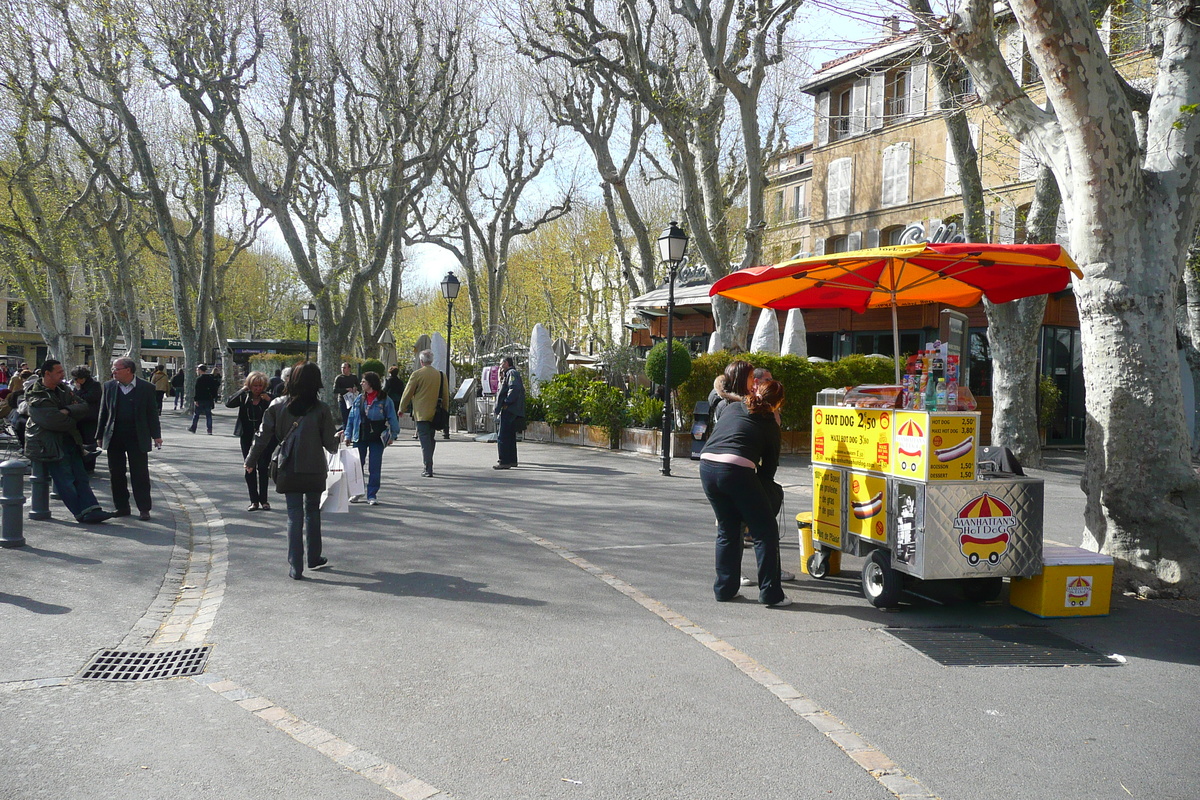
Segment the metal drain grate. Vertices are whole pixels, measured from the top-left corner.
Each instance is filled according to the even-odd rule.
[[[103,650],[84,668],[81,678],[86,679],[121,681],[139,681],[194,676],[202,673],[211,649],[210,645],[168,650],[140,651]]]
[[[1117,662],[1100,653],[1064,638],[1043,628],[1034,627],[974,628],[888,628],[882,630],[944,666],[1117,666]]]

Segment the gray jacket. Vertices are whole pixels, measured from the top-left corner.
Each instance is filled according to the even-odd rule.
[[[506,413],[518,417],[525,417],[525,392],[522,380],[518,371],[511,368],[503,377],[503,381],[497,393],[495,409],[496,414]]]
[[[304,491],[321,491],[324,487],[329,454],[336,453],[338,445],[335,423],[329,407],[318,400],[302,417],[312,417],[301,428],[302,435],[295,445],[295,466],[298,473],[320,475],[320,487]],[[288,409],[290,398],[285,396],[274,400],[266,410],[262,423],[244,463],[248,466],[255,466],[263,453],[272,443],[281,444],[296,421],[301,418],[291,414]]]

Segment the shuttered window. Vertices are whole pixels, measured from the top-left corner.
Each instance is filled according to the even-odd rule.
[[[911,142],[898,142],[884,149],[883,154],[881,206],[888,207],[909,203],[909,195],[911,151]]]
[[[846,157],[830,162],[827,175],[826,196],[826,217],[839,217],[850,213],[851,203],[852,157]]]

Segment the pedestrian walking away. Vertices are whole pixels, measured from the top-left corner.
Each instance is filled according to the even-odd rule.
[[[159,362],[156,366],[150,377],[150,382],[153,384],[156,395],[157,410],[159,415],[162,414],[164,399],[171,387],[171,382],[165,371],[165,366]]]
[[[112,362],[112,379],[104,383],[97,432],[98,441],[107,454],[115,516],[131,515],[130,486],[141,520],[149,520],[152,506],[147,456],[152,447],[159,448],[162,443],[159,414],[153,384],[136,377],[136,361],[123,356]],[[128,484],[125,477],[127,467],[129,475]]]
[[[353,402],[343,434],[347,444],[357,446],[362,464],[366,469],[367,478],[365,499],[368,504],[375,505],[380,484],[383,449],[397,439],[399,432],[399,421],[393,401],[383,392],[379,374],[369,371],[363,374],[361,385],[362,392]],[[350,502],[360,502],[364,499],[361,494],[350,498]]]
[[[27,409],[26,454],[30,461],[42,465],[51,478],[55,491],[78,522],[85,523],[99,523],[111,518],[112,514],[102,509],[92,490],[83,464],[82,439],[76,422],[88,413],[88,406],[71,392],[65,385],[66,372],[59,361],[51,359],[42,364],[42,375],[27,389],[23,407]]]
[[[272,443],[278,441],[278,449],[274,457],[276,491],[285,495],[288,518],[288,556],[290,577],[297,580],[302,579],[305,566],[313,570],[325,568],[329,563],[322,553],[320,498],[325,488],[328,462],[327,455],[337,452],[338,443],[336,426],[330,408],[318,398],[323,385],[320,371],[316,363],[306,362],[295,367],[287,378],[284,396],[273,401],[267,409],[244,464],[247,474],[255,471],[258,460]]]
[[[89,475],[93,473],[100,451],[97,445],[97,430],[102,397],[102,385],[94,379],[88,366],[80,365],[71,370],[73,389],[76,396],[88,404],[89,413],[78,421],[78,429],[82,438],[85,470]]]
[[[433,477],[433,458],[436,442],[433,420],[440,401],[447,410],[449,406],[448,383],[442,373],[432,366],[433,354],[431,350],[425,349],[420,352],[418,357],[421,367],[413,372],[403,393],[399,408],[404,409],[411,402],[413,416],[422,452],[424,477]]]
[[[350,362],[342,362],[341,367],[341,373],[335,380],[334,388],[338,403],[342,427],[348,419],[349,410],[361,380],[353,371]]]
[[[248,374],[242,387],[225,402],[226,407],[239,409],[234,434],[239,437],[244,460],[247,458],[266,411],[273,397],[267,390],[268,382],[265,373],[256,371]],[[245,476],[251,502],[246,511],[271,510],[267,491],[270,460],[274,450],[274,444],[268,442],[253,471],[247,471]]]
[[[501,366],[501,381],[496,400],[498,462],[493,468],[499,470],[509,469],[518,466],[518,460],[516,442],[517,429],[523,425],[525,414],[525,392],[520,374],[515,368],[512,357],[504,357]]]
[[[182,369],[178,369],[172,377],[170,383],[174,397],[174,410],[181,410],[184,406],[184,397],[185,377]]]
[[[403,395],[405,385],[399,376],[399,365],[394,365],[388,369],[388,376],[384,383],[384,392],[392,401],[398,413],[400,409],[400,401]]]
[[[190,433],[196,433],[199,419],[202,413],[206,419],[207,433],[212,436],[213,428],[212,411],[220,395],[220,383],[218,378],[214,375],[209,374],[207,365],[201,364],[197,366],[197,379],[195,385],[193,403],[194,410],[192,422],[189,429]]]
[[[770,607],[782,607],[792,604],[782,590],[777,517],[783,498],[782,488],[774,480],[780,453],[780,429],[774,415],[784,400],[784,388],[778,381],[768,381],[750,390],[743,402],[727,405],[701,453],[699,471],[703,489],[717,519],[715,597],[723,603],[738,596],[743,551],[742,526],[746,525],[753,540],[758,569],[759,602]]]
[[[276,369],[273,378],[272,376],[267,387],[267,391],[272,398],[279,397],[283,392],[285,381],[282,375],[282,369]]]

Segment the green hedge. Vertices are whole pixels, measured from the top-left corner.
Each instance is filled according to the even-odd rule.
[[[745,359],[755,366],[769,369],[775,379],[783,384],[787,398],[781,411],[781,427],[786,430],[809,430],[811,410],[817,392],[825,388],[874,383],[890,384],[894,379],[894,369],[892,360],[853,355],[836,362],[811,363],[799,357],[790,355],[784,356],[764,353],[734,354],[722,351],[697,357],[693,360],[691,376],[679,387],[678,396],[681,409],[689,420],[697,401],[705,401],[712,390],[715,377],[723,372],[728,363],[737,358]]]

